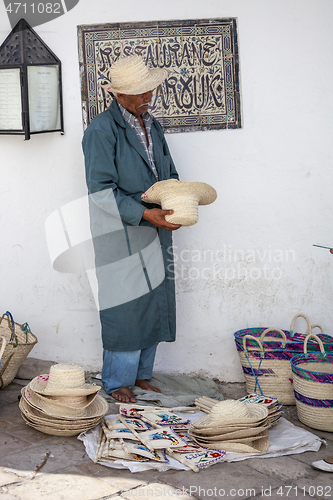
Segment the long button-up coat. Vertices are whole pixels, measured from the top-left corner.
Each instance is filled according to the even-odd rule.
[[[131,226],[149,226],[158,232],[162,252],[165,271],[165,278],[158,286],[139,297],[122,304],[100,310],[103,346],[106,350],[129,351],[144,349],[162,341],[175,341],[176,320],[175,295],[172,244],[172,232],[162,229],[158,229],[141,218],[146,208],[154,208],[149,204],[145,205],[141,200],[141,196],[156,180],[143,147],[135,132],[123,118],[115,99],[108,109],[95,117],[85,132],[82,144],[85,157],[86,178],[89,194],[112,190],[123,226],[128,232]],[[168,148],[161,125],[153,118],[151,133],[156,167],[160,180],[179,178]],[[106,212],[111,211],[104,205]]]

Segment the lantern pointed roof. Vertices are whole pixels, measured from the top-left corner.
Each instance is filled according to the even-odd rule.
[[[25,19],[20,19],[0,47],[0,67],[16,66],[25,64],[30,65],[39,65],[56,64],[60,61],[26,21]]]

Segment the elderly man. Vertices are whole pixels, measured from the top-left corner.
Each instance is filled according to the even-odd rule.
[[[105,391],[121,402],[135,402],[134,392],[130,389],[135,385],[145,390],[161,392],[147,381],[151,378],[157,344],[162,341],[175,341],[175,297],[172,249],[172,231],[181,227],[165,221],[165,215],[173,212],[146,205],[141,201],[141,194],[156,182],[172,178],[179,178],[169,151],[162,128],[158,121],[147,112],[152,96],[152,91],[164,81],[168,74],[165,69],[148,69],[140,56],[121,57],[109,70],[111,84],[103,86],[115,96],[109,108],[94,118],[84,134],[83,143],[86,171],[86,180],[89,192],[92,196],[105,190],[112,190],[124,229],[128,230],[132,226],[156,228],[161,246],[165,271],[165,278],[159,285],[138,298],[116,306],[100,310],[103,347],[103,362],[102,379]],[[108,206],[104,209],[109,212]]]

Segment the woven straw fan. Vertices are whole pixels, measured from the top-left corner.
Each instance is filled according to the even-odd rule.
[[[216,200],[217,196],[216,190],[208,184],[201,182],[184,181],[175,179],[160,181],[151,186],[141,197],[142,201],[161,205],[163,210],[173,210],[175,213],[165,216],[166,221],[173,224],[179,224],[183,226],[190,226],[196,224],[198,220],[198,205],[207,205],[212,203]]]

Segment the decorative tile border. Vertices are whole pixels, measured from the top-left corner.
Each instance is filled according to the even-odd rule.
[[[241,127],[237,25],[235,18],[222,19],[144,22],[98,25],[84,25],[78,27],[80,69],[82,86],[83,119],[85,128],[95,116],[106,109],[110,105],[112,98],[108,92],[101,88],[100,83],[107,83],[107,71],[111,64],[123,55],[141,54],[150,68],[164,67],[169,70],[169,77],[156,91],[153,96],[151,111],[160,122],[166,132],[177,132],[216,129],[233,129]]]

